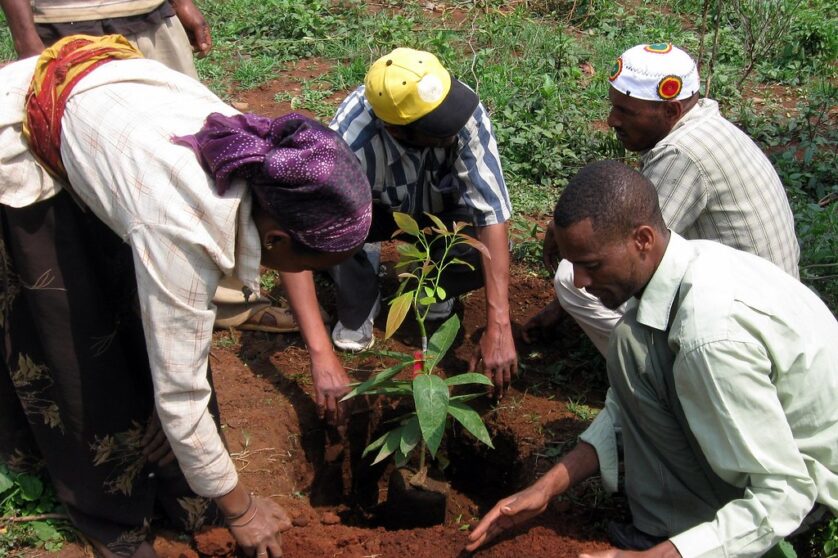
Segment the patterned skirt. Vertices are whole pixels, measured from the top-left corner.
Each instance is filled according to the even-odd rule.
[[[161,468],[148,463],[142,455],[142,440],[153,411],[153,393],[139,310],[131,249],[90,212],[82,212],[65,192],[53,198],[21,209],[0,205],[0,429],[0,458],[13,470],[31,469],[41,463],[46,466],[59,498],[80,531],[119,555],[130,556],[146,538],[156,510],[160,511],[180,529],[192,530],[221,521],[215,504],[192,493],[176,464]],[[212,415],[219,416],[213,399]]]

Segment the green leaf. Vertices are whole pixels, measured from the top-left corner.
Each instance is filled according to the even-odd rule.
[[[461,259],[457,258],[454,258],[450,260],[451,265],[452,264],[462,265],[468,267],[472,271],[476,268],[470,263]]]
[[[450,397],[450,401],[466,402],[482,397],[485,393],[470,393],[466,394],[458,395]]]
[[[444,431],[448,411],[449,395],[448,388],[440,377],[430,374],[421,374],[413,380],[414,400],[422,435],[426,443],[431,456],[435,456],[441,442]]]
[[[491,386],[494,384],[492,382],[488,377],[481,373],[471,372],[459,374],[445,379],[445,384],[449,386],[471,384],[479,384]]]
[[[412,305],[413,293],[412,291],[400,295],[391,301],[387,321],[385,333],[385,339],[390,338],[401,325],[403,322]]]
[[[421,439],[421,431],[418,416],[414,415],[404,424],[399,448],[400,452],[406,456],[412,451]]]
[[[366,457],[367,454],[379,448],[383,445],[389,434],[389,432],[387,432],[371,443],[365,448],[362,454],[362,457]]]
[[[394,461],[396,467],[399,468],[405,467],[408,464],[409,456],[404,454],[400,449],[395,452]]]
[[[31,526],[35,535],[39,541],[44,542],[61,539],[61,533],[50,524],[44,521],[35,521],[30,523]]]
[[[399,228],[406,233],[415,236],[419,236],[420,232],[418,224],[410,215],[399,212],[393,212],[393,218]]]
[[[431,297],[423,297],[418,301],[420,305],[427,306],[436,302],[436,300],[434,297],[430,296]]]
[[[379,386],[390,380],[406,367],[412,363],[412,360],[402,362],[384,370],[371,378],[357,385],[340,400],[345,401],[351,398],[365,393],[372,388]]]
[[[429,340],[429,352],[431,355],[427,360],[429,373],[436,365],[449,350],[455,339],[460,327],[459,317],[455,314],[446,320],[434,333]]]
[[[437,216],[428,212],[425,212],[425,215],[432,220],[435,224],[437,228],[446,233],[448,232],[448,228],[441,219]]]
[[[460,401],[453,401],[449,403],[448,412],[467,430],[479,440],[488,446],[494,449],[491,438],[484,424],[482,419],[478,413]]]
[[[470,237],[463,235],[463,242],[464,242],[473,248],[477,250],[484,256],[488,259],[491,259],[491,255],[486,246],[475,238]]]
[[[380,395],[403,396],[412,395],[412,382],[408,381],[400,381],[396,382],[389,382],[378,387],[365,392],[366,395]]]
[[[412,260],[424,260],[427,255],[425,251],[419,249],[416,245],[406,242],[397,244],[397,250],[401,258],[408,258]]]
[[[364,354],[377,356],[390,358],[398,360],[402,362],[411,363],[413,362],[413,358],[412,354],[408,354],[399,352],[383,350],[378,350],[374,351],[365,351]]]
[[[433,289],[428,286],[424,286],[423,289],[426,297],[433,297],[434,295],[434,289]]]
[[[14,486],[14,483],[6,468],[3,464],[0,464],[0,494],[5,492]]]
[[[43,484],[41,480],[34,476],[26,474],[19,474],[16,480],[21,489],[21,495],[24,500],[31,501],[36,501],[43,494]]]
[[[445,290],[443,287],[439,286],[436,290],[436,294],[439,300],[445,300],[448,298]]]
[[[401,432],[404,428],[400,426],[387,433],[385,440],[378,454],[373,462],[373,465],[380,462],[388,457],[399,448],[401,437]]]

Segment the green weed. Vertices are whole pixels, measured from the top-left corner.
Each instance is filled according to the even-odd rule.
[[[60,550],[66,540],[75,538],[69,523],[69,519],[56,499],[52,485],[36,475],[28,473],[16,473],[9,470],[4,463],[0,463],[0,511],[2,515],[0,522],[0,558],[15,555],[20,548],[41,548],[51,552]]]

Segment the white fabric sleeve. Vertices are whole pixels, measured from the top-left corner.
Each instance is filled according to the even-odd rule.
[[[620,427],[620,409],[609,388],[607,392],[604,406],[589,427],[580,435],[579,439],[593,446],[596,451],[599,463],[602,484],[606,491],[612,493],[616,492],[618,488],[619,460],[618,438]]]
[[[237,485],[237,474],[233,463],[222,441],[208,407],[212,390],[206,375],[214,317],[210,302],[220,278],[220,272],[209,257],[193,244],[175,241],[177,234],[168,235],[161,227],[155,227],[153,234],[143,225],[128,232],[133,250],[139,297],[158,413],[162,427],[188,483],[194,492],[203,497],[219,497],[231,491]]]

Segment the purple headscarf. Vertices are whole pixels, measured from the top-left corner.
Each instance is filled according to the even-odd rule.
[[[218,193],[223,194],[235,177],[247,180],[259,202],[295,240],[312,249],[323,252],[343,252],[359,246],[366,238],[371,222],[371,188],[356,156],[337,133],[313,119],[297,113],[291,113],[273,120],[252,114],[245,114],[228,117],[214,112],[207,119],[203,128],[194,135],[173,138],[173,142],[193,148],[206,171],[214,177]]]

